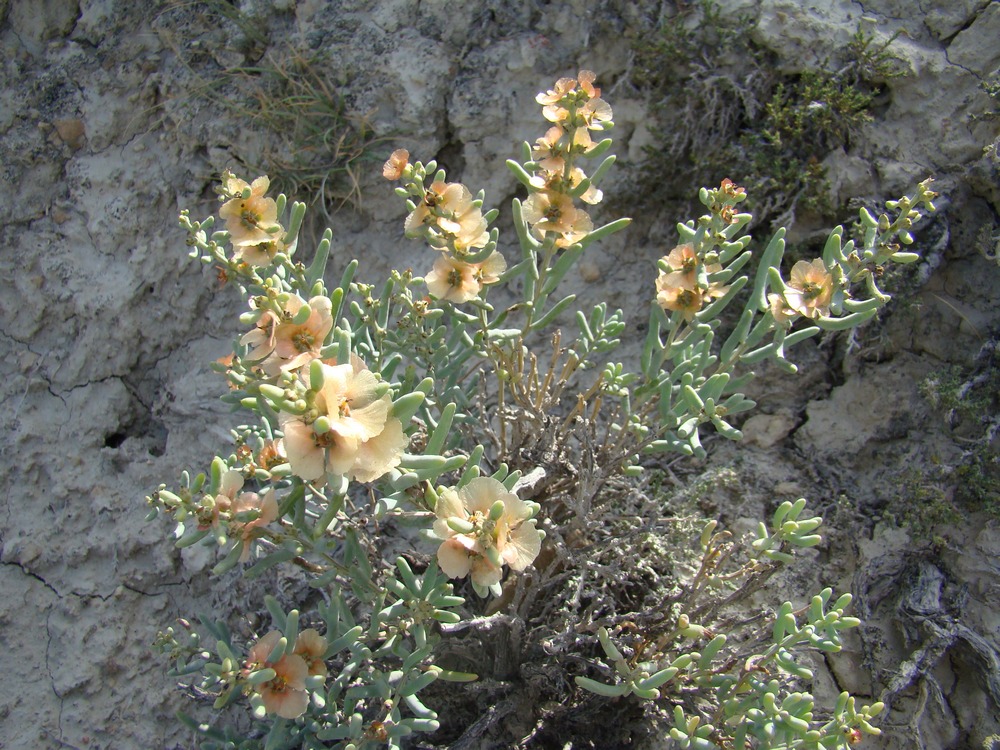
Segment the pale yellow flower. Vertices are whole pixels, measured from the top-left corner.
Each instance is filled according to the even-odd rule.
[[[309,695],[306,689],[305,681],[309,674],[309,669],[305,660],[296,654],[284,655],[272,662],[267,660],[282,637],[280,631],[271,631],[259,640],[250,650],[246,665],[247,672],[268,668],[273,669],[276,674],[271,680],[254,686],[254,691],[260,695],[266,712],[288,719],[294,719],[302,715],[308,707]]]
[[[310,313],[304,323],[294,323],[295,318],[306,303],[299,295],[292,295],[285,304],[280,314],[270,310],[265,311],[257,323],[256,327],[241,338],[241,343],[250,347],[251,351],[245,360],[255,363],[269,377],[300,368],[319,356],[326,339],[333,327],[332,304],[329,298],[321,295],[311,298],[308,302]]]
[[[221,206],[219,214],[226,222],[226,228],[230,235],[230,240],[234,246],[253,245],[269,242],[281,235],[281,227],[277,220],[277,206],[273,199],[264,196],[269,186],[269,179],[265,176],[257,177],[250,185],[226,172],[223,184],[223,194],[232,197]],[[249,188],[250,196],[244,200],[242,193]]]
[[[593,230],[593,224],[588,213],[575,207],[569,195],[549,190],[541,190],[530,195],[523,205],[522,210],[523,217],[538,235],[544,238],[546,233],[551,232],[560,235],[555,244],[560,247],[566,247],[580,241]]]
[[[279,420],[283,433],[282,446],[294,474],[307,481],[323,480],[327,473],[349,476],[359,481],[372,481],[398,465],[408,441],[398,420],[390,416],[391,396],[381,388],[377,379],[358,358],[354,357],[351,364],[338,365],[322,364],[323,387],[312,393],[312,409],[302,416],[279,412]],[[315,420],[324,417],[327,429],[317,433]]]
[[[506,261],[499,252],[494,251],[487,259],[479,263],[470,263],[448,256],[442,256],[436,260],[433,269],[425,278],[429,293],[438,299],[458,303],[466,302],[478,296],[484,286],[497,282],[506,268]]]
[[[245,244],[237,246],[233,254],[233,260],[244,262],[251,266],[260,267],[270,266],[279,252],[291,257],[296,249],[297,239],[288,245],[276,236],[270,240],[256,244]]]
[[[434,534],[444,540],[438,549],[438,561],[443,573],[455,579],[471,574],[472,582],[481,587],[492,586],[500,582],[503,563],[516,571],[524,571],[534,560],[540,551],[542,535],[535,527],[532,508],[496,480],[488,477],[479,477],[457,490],[447,489],[442,492],[435,508]],[[471,526],[471,531],[461,534],[449,525],[449,519]],[[496,514],[494,507],[500,501],[503,510]]]
[[[323,657],[328,647],[327,639],[319,634],[315,629],[310,628],[299,632],[293,650],[293,654],[299,656],[305,661],[310,675],[327,677],[328,669]]]
[[[816,258],[811,263],[803,260],[794,264],[790,274],[790,280],[784,294],[788,307],[807,318],[814,319],[829,314],[833,290],[833,278],[826,268],[821,258]]]

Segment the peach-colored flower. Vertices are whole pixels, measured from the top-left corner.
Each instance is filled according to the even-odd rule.
[[[588,70],[579,70],[577,78],[581,89],[592,99],[600,98],[601,90],[593,85],[593,83],[596,79],[596,74]]]
[[[603,192],[592,185],[580,195],[580,199],[589,204],[594,205],[603,200]],[[579,185],[588,176],[579,168],[575,168],[571,170],[569,181],[570,189],[572,189]]]
[[[439,222],[442,232],[441,238],[430,241],[431,245],[439,249],[451,249],[460,254],[466,253],[476,249],[485,247],[489,240],[488,224],[479,209],[475,209],[468,212],[449,225],[450,229],[445,229],[445,221]]]
[[[268,471],[274,467],[287,461],[282,453],[279,441],[273,440],[266,440],[256,455],[255,465],[263,470]]]
[[[606,123],[611,121],[613,116],[612,108],[602,99],[596,98],[590,100],[577,111],[577,115],[587,129],[594,130],[603,130]]]
[[[405,149],[398,149],[393,151],[389,158],[384,164],[382,173],[384,178],[392,181],[399,180],[408,163],[409,152]]]
[[[503,563],[517,571],[524,571],[534,560],[540,551],[542,535],[535,527],[532,508],[496,480],[488,477],[479,477],[457,490],[447,489],[441,493],[435,511],[434,533],[443,540],[438,551],[438,562],[443,572],[451,578],[460,578],[470,574],[475,585],[488,587],[500,582]],[[449,525],[449,518],[458,524],[471,525],[471,531],[460,533]],[[497,513],[494,507],[500,500],[502,511]]]
[[[536,95],[536,101],[543,106],[542,115],[551,122],[562,123],[572,127],[582,126],[591,129],[603,129],[605,122],[610,121],[612,114],[610,106],[600,98],[600,89],[592,85],[597,76],[591,71],[580,70],[576,79],[564,78],[558,80],[552,90]],[[575,106],[576,122],[570,122],[571,117],[570,112]]]
[[[565,106],[562,106],[564,98],[573,93],[577,84],[576,78],[562,78],[557,80],[553,88],[544,93],[536,94],[536,101],[543,106],[543,115],[547,120],[557,123],[564,122],[568,119],[569,113]]]
[[[403,453],[409,445],[409,439],[403,430],[401,422],[393,417],[389,417],[386,421],[383,429],[374,437],[361,441],[349,472],[350,476],[358,482],[372,482],[399,465]]]
[[[690,321],[708,300],[724,296],[730,287],[715,283],[710,283],[705,287],[699,287],[698,279],[701,262],[691,244],[683,244],[675,247],[660,262],[670,270],[660,272],[656,280],[657,302],[666,310],[682,312],[686,320]],[[704,266],[705,274],[711,274],[723,270],[721,265],[717,263]]]
[[[784,297],[778,294],[769,294],[767,298],[769,303],[769,309],[776,323],[786,328],[799,314],[794,310],[788,307]]]
[[[815,319],[821,316],[828,315],[833,292],[833,277],[827,270],[821,258],[816,258],[812,262],[798,261],[791,270],[789,283],[784,293],[785,300],[789,308],[808,318]]]
[[[359,481],[372,481],[398,465],[408,441],[398,420],[390,417],[391,397],[380,388],[378,381],[359,358],[353,356],[351,364],[339,365],[322,364],[323,386],[312,394],[312,409],[303,415],[279,413],[279,421],[284,435],[282,445],[294,474],[307,481],[323,479],[327,473],[351,476]],[[317,433],[317,421],[322,416],[325,428]]]
[[[719,190],[725,195],[729,197],[735,197],[745,195],[746,191],[744,187],[738,186],[731,180],[725,177],[721,182]]]
[[[486,222],[479,208],[474,204],[471,192],[462,183],[447,183],[435,182],[428,188],[423,200],[407,218],[404,227],[406,235],[410,237],[426,236],[438,249],[447,249],[449,241],[453,241],[459,251],[464,251],[474,247],[484,247],[489,239]]]
[[[686,285],[694,287],[696,283],[699,260],[691,244],[683,244],[675,247],[663,259],[668,267],[680,277]]]
[[[530,179],[531,185],[540,190],[551,190],[557,192],[570,192],[588,177],[581,168],[574,167],[566,177],[564,164],[554,171],[540,165],[541,170]],[[603,192],[591,184],[579,197],[585,202],[592,205],[599,203],[603,198]]]
[[[258,321],[256,327],[242,337],[241,342],[252,349],[246,360],[256,363],[267,376],[274,377],[285,371],[291,371],[303,366],[318,357],[326,339],[333,327],[332,304],[328,297],[316,296],[307,301],[310,312],[304,323],[293,322],[307,303],[297,295],[291,295],[285,304],[280,314],[267,309]]]
[[[255,686],[254,690],[260,695],[266,712],[288,719],[294,719],[305,713],[309,702],[309,694],[304,683],[309,674],[309,669],[305,660],[297,654],[283,655],[275,661],[269,661],[270,655],[282,637],[280,631],[271,631],[257,641],[255,645],[250,649],[246,664],[247,672],[268,668],[273,669],[276,673],[275,677],[268,681]]]
[[[218,493],[213,498],[197,510],[198,529],[203,530],[217,526],[220,513],[225,513],[229,512],[238,493],[244,483],[243,475],[238,470],[228,470],[222,474]]]
[[[297,244],[297,239],[288,245],[281,239],[276,236],[269,240],[255,244],[245,244],[236,246],[233,256],[233,261],[241,261],[256,267],[265,267],[271,265],[278,253],[283,253],[289,257],[293,254]]]
[[[545,233],[552,232],[560,235],[555,244],[560,247],[566,247],[580,241],[593,230],[593,224],[588,214],[584,211],[575,207],[569,195],[548,190],[541,190],[530,195],[523,205],[522,210],[523,217],[532,227],[536,234],[544,237]]]
[[[273,489],[269,489],[262,495],[252,492],[241,493],[233,502],[231,506],[232,520],[229,525],[229,535],[238,536],[243,540],[243,549],[241,553],[240,560],[245,562],[249,557],[252,540],[258,536],[260,529],[277,519],[279,510]],[[251,520],[241,521],[240,517],[250,517]]]
[[[306,663],[310,675],[327,677],[328,669],[323,658],[328,646],[327,640],[314,629],[310,628],[302,631],[298,635],[293,650],[293,654],[300,656]]]
[[[484,285],[495,284],[506,269],[506,261],[499,252],[494,251],[487,259],[479,263],[469,263],[450,256],[443,256],[435,261],[433,269],[425,278],[429,292],[437,298],[455,303],[466,302],[478,296]]]
[[[588,128],[580,127],[575,130],[572,143],[570,149],[573,154],[588,154],[598,145],[592,140]]]
[[[675,274],[666,275],[661,273],[656,280],[657,294],[657,303],[666,310],[682,312],[685,320],[691,321],[703,305],[704,296],[699,288],[671,284],[669,277]]]
[[[223,195],[231,198],[220,207],[219,215],[226,221],[226,226],[233,246],[254,245],[269,242],[281,234],[281,227],[277,220],[277,207],[274,199],[264,197],[269,185],[269,179],[265,176],[259,177],[249,184],[227,172],[223,177]],[[251,190],[249,197],[244,199],[242,194],[247,189]]]
[[[559,143],[565,133],[564,129],[557,125],[550,127],[544,136],[537,139],[535,146],[531,149],[534,160],[538,162],[542,169],[552,172],[561,172],[564,168],[565,148]]]

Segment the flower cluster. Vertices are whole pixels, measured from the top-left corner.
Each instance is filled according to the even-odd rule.
[[[310,676],[327,677],[327,667],[323,658],[327,649],[327,640],[312,628],[298,633],[291,654],[278,646],[283,637],[281,632],[274,630],[262,637],[251,647],[245,664],[244,677],[260,670],[271,670],[274,674],[270,678],[252,685],[251,690],[260,698],[265,712],[287,719],[294,719],[304,714],[310,700],[306,682]]]
[[[706,264],[699,258],[691,244],[684,244],[673,248],[668,255],[663,257],[659,264],[660,272],[656,280],[657,302],[665,310],[681,312],[685,320],[691,321],[696,313],[701,310],[705,302],[725,295],[729,287],[707,281],[707,275],[722,271],[722,266],[717,263]]]
[[[666,311],[680,313],[683,320],[689,322],[711,301],[726,296],[731,287],[712,278],[725,278],[723,264],[718,262],[720,254],[713,244],[704,242],[694,243],[689,241],[675,247],[658,262],[659,274],[655,283],[657,304]],[[789,281],[781,284],[780,292],[767,294],[767,305],[774,323],[787,329],[798,316],[812,320],[830,315],[835,293],[846,284],[837,284],[835,278],[844,279],[844,273],[835,276],[822,257],[810,261],[797,261],[792,268]],[[746,198],[746,190],[725,178],[718,188],[702,191],[702,199],[711,213],[704,219],[710,223],[709,229],[724,240],[750,218],[748,214],[738,214],[735,206]],[[743,248],[732,243],[737,252]]]
[[[790,279],[782,295],[771,294],[768,298],[776,321],[784,324],[794,313],[810,319],[815,319],[829,314],[834,288],[833,277],[821,258],[817,258],[810,262],[802,260],[795,263],[791,270]]]
[[[242,262],[252,266],[269,266],[279,252],[291,256],[296,243],[284,244],[285,230],[278,221],[278,207],[275,200],[265,196],[270,183],[267,176],[259,176],[250,183],[236,177],[227,170],[222,177],[222,182],[218,192],[223,203],[219,211],[220,217],[224,219],[234,248],[233,260]]]
[[[391,398],[387,390],[359,357],[353,356],[350,362],[340,363],[321,356],[334,328],[331,298],[321,293],[306,300],[294,291],[277,291],[278,285],[268,285],[265,293],[251,298],[253,328],[239,340],[247,349],[246,356],[229,361],[226,371],[231,380],[257,381],[257,386],[282,384],[299,397],[291,400],[278,398],[275,403],[283,438],[274,445],[277,454],[287,459],[293,473],[304,481],[323,483],[329,474],[366,482],[374,481],[399,464],[408,441],[400,421],[390,416]],[[252,264],[245,247],[260,253],[283,245],[276,238],[257,243],[263,237],[277,236],[284,231],[277,221],[277,203],[264,195],[269,184],[267,177],[259,177],[249,184],[226,172],[219,193],[228,198],[219,213],[225,219],[235,251]],[[486,230],[480,214],[477,221],[470,208],[465,208],[454,224]],[[406,168],[405,154],[398,165],[400,173]]]
[[[539,554],[543,533],[536,529],[534,517],[539,506],[521,500],[496,479],[480,476],[457,490],[447,488],[442,492],[435,508],[434,534],[443,541],[438,550],[438,562],[443,572],[451,578],[461,578],[471,574],[473,585],[483,589],[499,586],[504,563],[516,571],[523,571]]]
[[[393,152],[383,169],[383,176],[391,180],[403,179],[406,183],[404,193],[413,196],[412,209],[405,222],[404,229],[407,237],[424,239],[435,249],[442,253],[425,279],[429,293],[438,299],[455,303],[467,302],[479,296],[484,287],[498,282],[506,267],[506,261],[491,242],[487,219],[481,211],[482,199],[474,197],[465,185],[436,179],[428,186],[424,186],[422,165],[409,166],[407,151],[400,149]]]
[[[306,481],[322,480],[328,475],[347,476],[361,482],[372,482],[399,464],[408,442],[400,421],[390,414],[392,402],[387,389],[366,366],[360,358],[353,356],[349,363],[337,364],[333,361],[316,360],[309,369],[308,380],[301,380],[306,408],[301,411],[280,411],[278,417],[284,436],[281,445],[294,474]]]
[[[528,187],[532,192],[523,205],[523,216],[538,239],[544,241],[550,238],[556,247],[569,247],[586,237],[594,229],[590,214],[573,204],[576,197],[591,205],[601,202],[604,195],[590,183],[588,176],[576,164],[578,157],[592,155],[597,147],[590,135],[590,131],[603,131],[612,128],[612,109],[600,96],[600,89],[593,86],[595,73],[583,70],[576,77],[559,79],[552,90],[537,95],[536,100],[543,108],[543,116],[554,125],[536,142],[532,150],[535,168]]]
[[[294,371],[319,357],[321,349],[333,328],[331,300],[325,296],[315,296],[307,302],[293,292],[276,301],[276,306],[263,309],[254,329],[243,336],[240,342],[250,349],[245,361],[259,368],[267,377],[275,377],[284,372]]]
[[[228,529],[228,536],[238,538],[242,541],[241,562],[249,558],[251,542],[260,535],[259,530],[277,519],[279,510],[273,489],[269,489],[261,494],[254,492],[240,492],[244,484],[244,477],[239,471],[229,470],[222,474],[219,490],[215,495],[204,495],[196,512],[199,530],[210,530],[218,527],[220,520],[225,521]]]

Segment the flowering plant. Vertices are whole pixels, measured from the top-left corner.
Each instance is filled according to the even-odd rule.
[[[787,350],[820,331],[855,328],[889,300],[876,284],[883,264],[917,259],[903,250],[921,206],[933,211],[929,181],[891,206],[898,218],[861,213],[863,237],[845,243],[840,226],[831,232],[821,259],[795,263],[786,282],[780,272],[785,230],[775,233],[753,268],[745,191],[728,180],[699,194],[707,214],[678,227],[681,241],[660,260],[638,370],[612,359],[627,328],[622,314],[602,304],[570,317],[575,296],[557,294],[561,282],[588,247],[629,225],[625,218],[597,226],[591,213],[604,196],[597,185],[615,161],[609,152],[613,112],[587,70],[537,96],[548,130],[507,166],[528,192],[512,206],[520,253],[513,258],[499,250],[498,211],[437,167],[394,151],[382,170],[408,205],[405,236],[426,242],[434,254],[425,277],[395,270],[379,289],[355,280],[356,260],[343,268],[336,287],[325,280],[332,235],[327,229],[308,266],[296,259],[304,205],[267,197],[268,179],[243,180],[225,172],[219,192],[225,231],[182,214],[193,256],[218,267],[249,304],[233,354],[217,365],[231,387],[224,400],[253,414],[253,421],[234,430],[235,448],[172,490],[163,485],[147,498],[153,513],[174,518],[178,547],[205,544],[221,549],[216,576],[239,567],[246,578],[296,568],[323,597],[322,603],[288,609],[270,594],[262,598],[273,624],[249,642],[236,637],[225,620],[201,619],[211,647],[190,624],[161,633],[156,646],[218,711],[246,697],[257,723],[245,733],[186,718],[209,748],[397,747],[410,732],[436,730],[442,722],[420,694],[434,682],[520,675],[530,658],[545,658],[589,693],[647,699],[679,747],[835,747],[869,731],[880,704],[858,707],[846,692],[828,717],[814,718],[812,696],[793,688],[810,674],[796,654],[804,648],[838,651],[841,631],[858,623],[844,614],[851,598],[825,589],[801,610],[787,602],[765,614],[769,627],[745,632],[722,614],[760,588],[800,548],[818,545],[821,518],[804,516],[805,501],[782,503],[748,546],[709,521],[686,559],[701,560],[692,579],[655,542],[670,536],[642,479],[658,452],[703,457],[702,427],[739,440],[733,417],[755,406],[741,390],[764,359],[794,372]],[[448,650],[446,641],[466,631],[480,641],[477,658]],[[492,287],[519,289],[520,299],[499,308],[486,299]],[[649,574],[678,580],[680,594],[666,594],[641,582]],[[740,300],[743,309],[724,324],[722,313]],[[415,524],[424,528],[424,541],[404,532]],[[579,654],[601,660],[584,669]],[[575,335],[554,326],[574,322]]]

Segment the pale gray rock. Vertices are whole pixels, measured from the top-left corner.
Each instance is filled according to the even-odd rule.
[[[158,6],[112,0],[0,0],[0,460],[0,628],[4,642],[0,670],[19,679],[0,701],[0,745],[10,748],[189,748],[193,740],[172,713],[189,707],[149,647],[159,629],[201,610],[232,614],[260,594],[209,578],[210,551],[182,554],[172,547],[170,522],[146,523],[143,498],[162,482],[176,487],[181,470],[204,471],[215,452],[227,452],[226,431],[239,419],[216,400],[225,383],[207,367],[239,332],[240,303],[218,287],[214,270],[189,259],[176,215],[185,207],[198,219],[218,208],[210,187],[219,172],[260,147],[226,111],[192,95],[225,65],[259,62],[240,29],[197,4]],[[767,495],[845,495],[861,509],[876,505],[894,489],[893,467],[913,451],[950,457],[940,415],[929,412],[916,387],[923,377],[949,363],[967,363],[998,324],[996,265],[979,254],[977,239],[995,234],[997,195],[996,124],[982,81],[996,73],[999,7],[996,2],[906,3],[725,0],[723,13],[753,12],[760,20],[754,39],[777,55],[776,71],[797,74],[834,56],[863,23],[882,40],[901,30],[890,49],[907,75],[887,81],[875,122],[827,161],[836,200],[890,198],[933,172],[953,197],[936,233],[928,231],[926,284],[849,352],[837,336],[800,352],[811,373],[794,380],[764,374],[753,395],[774,414],[743,425],[761,444],[711,448],[767,476]],[[591,67],[616,112],[615,147],[624,167],[603,186],[609,194],[655,142],[642,94],[630,86],[631,40],[647,32],[665,4],[621,1],[550,4],[397,0],[339,2],[237,2],[267,32],[273,52],[293,43],[332,54],[350,112],[367,117],[382,141],[364,167],[362,208],[335,212],[331,277],[356,256],[373,282],[392,265],[429,269],[433,253],[401,237],[405,209],[379,174],[381,162],[398,146],[425,161],[435,158],[502,212],[501,227],[519,188],[503,163],[545,131],[533,97],[560,77]],[[651,229],[615,235],[566,280],[585,305],[607,300],[644,326],[657,260],[675,244],[678,216],[666,212],[641,217]],[[995,547],[987,530],[941,563],[972,592],[968,627],[996,635]],[[951,716],[930,710],[922,725],[934,738],[971,737],[978,743],[998,727],[972,714],[989,707],[981,691],[943,660],[936,676],[966,708]],[[863,518],[808,568],[818,577],[828,566],[864,566],[909,544],[894,538],[857,539]],[[888,632],[885,649],[865,645],[882,670],[851,685],[876,684],[909,655],[888,612],[873,612],[873,626]],[[882,741],[888,750],[914,747],[902,705]],[[833,669],[843,675],[867,664],[853,648]],[[754,522],[766,508],[719,511]],[[607,205],[594,212],[600,222],[620,215]],[[636,335],[622,349],[622,359],[636,358]],[[513,258],[517,244],[506,234],[500,249]],[[806,451],[809,465],[792,460]]]

